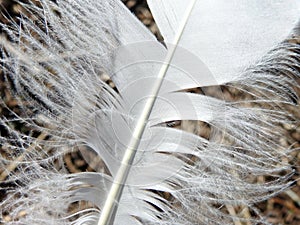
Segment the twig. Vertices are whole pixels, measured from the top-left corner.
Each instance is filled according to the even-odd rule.
[[[25,155],[29,152],[35,147],[36,147],[36,142],[34,143],[32,143],[24,152],[8,165],[6,169],[0,174],[0,181],[1,181],[5,180],[10,173],[15,170],[19,163],[24,159]],[[44,140],[46,138],[47,134],[45,133],[41,133],[37,138],[37,140]]]
[[[299,206],[300,206],[300,198],[296,193],[291,190],[286,190],[285,193],[286,194]]]
[[[226,207],[229,213],[233,218],[233,221],[234,225],[242,225],[242,223],[238,220],[236,212],[233,206],[229,205],[226,205]]]

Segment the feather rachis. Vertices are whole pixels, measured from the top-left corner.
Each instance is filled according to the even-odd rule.
[[[157,82],[153,83],[153,88],[140,116],[137,121],[137,123],[132,134],[132,138],[128,145],[121,163],[121,167],[119,169],[107,198],[106,202],[103,208],[101,215],[99,219],[98,225],[104,225],[108,223],[110,224],[114,222],[113,221],[112,215],[116,210],[116,204],[120,199],[122,191],[123,186],[122,185],[126,183],[126,181],[130,168],[134,160],[135,153],[138,149],[139,143],[143,135],[146,125],[147,121],[148,121],[157,96],[159,92],[169,66],[171,62],[175,52],[181,36],[183,32],[192,10],[196,2],[197,1],[192,1],[191,5],[187,11],[186,16],[183,20],[178,33],[175,38],[174,43],[174,47],[169,50],[165,62],[162,67],[157,77]]]

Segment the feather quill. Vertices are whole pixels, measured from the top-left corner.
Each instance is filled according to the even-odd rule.
[[[20,2],[25,11],[19,22],[0,26],[8,38],[1,38],[1,62],[3,73],[11,92],[20,103],[21,112],[13,113],[14,119],[1,117],[1,126],[7,135],[1,135],[1,145],[14,156],[23,153],[23,161],[19,163],[19,173],[10,176],[7,181],[19,184],[1,204],[1,209],[9,211],[13,220],[7,224],[131,224],[230,224],[235,219],[221,211],[221,206],[227,204],[252,206],[252,204],[272,196],[290,185],[288,181],[291,170],[288,165],[281,164],[280,158],[286,154],[276,141],[281,132],[275,129],[277,124],[288,119],[283,109],[275,106],[280,103],[291,104],[295,97],[291,80],[286,74],[298,75],[296,69],[298,63],[292,50],[298,50],[298,46],[284,42],[268,53],[274,45],[282,40],[292,29],[299,15],[299,1],[221,1],[147,1],[167,44],[167,49],[117,0],[95,1],[86,0],[48,1],[41,0],[38,4]],[[54,163],[71,149],[84,146],[101,157],[108,171],[83,172],[68,175],[63,166],[58,170]],[[247,101],[231,102],[212,96],[183,91],[190,88],[212,86],[210,85],[225,84],[252,93],[255,103],[266,102],[270,108],[247,107]],[[176,120],[201,120],[211,125],[213,131],[209,139],[163,125]],[[40,140],[13,127],[15,121],[50,136],[48,140]],[[69,205],[84,201],[94,206],[82,209],[75,213],[70,213]],[[99,78],[104,73],[108,74],[116,84],[117,92]],[[253,182],[251,178],[268,174],[272,181],[261,184]],[[4,165],[9,164],[9,158],[3,156],[0,162]],[[286,171],[286,176],[277,177],[278,172]],[[27,216],[18,217],[18,213],[25,210]],[[169,193],[169,198],[164,197],[162,193]],[[2,106],[8,108],[2,99]],[[221,29],[220,34],[214,34]]]

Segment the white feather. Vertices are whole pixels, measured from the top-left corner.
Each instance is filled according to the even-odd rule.
[[[85,0],[59,1],[57,5],[48,1],[41,1],[42,7],[23,4],[34,18],[29,18],[23,15],[20,26],[15,23],[15,27],[1,25],[13,42],[1,39],[4,56],[1,60],[5,78],[13,80],[12,90],[17,98],[28,101],[28,105],[22,105],[23,111],[16,119],[30,127],[49,134],[50,140],[40,141],[13,128],[10,120],[3,118],[0,122],[10,135],[0,139],[13,151],[26,153],[20,172],[8,180],[20,180],[22,184],[0,204],[15,219],[20,211],[26,211],[27,215],[12,221],[7,224],[181,224],[230,224],[234,218],[223,213],[220,207],[225,204],[251,206],[256,202],[267,198],[288,187],[290,167],[281,163],[280,158],[286,154],[275,141],[281,134],[275,129],[277,124],[288,119],[283,109],[273,108],[278,102],[291,103],[294,93],[286,73],[298,74],[293,68],[297,63],[290,49],[298,47],[287,43],[276,48],[262,59],[259,58],[291,30],[300,10],[292,5],[296,1],[253,1],[241,4],[236,1],[198,1],[186,27],[181,19],[189,2],[177,1],[148,1],[167,43],[173,39],[179,23],[183,24],[174,43],[166,48],[117,0],[95,1]],[[109,171],[71,174],[55,169],[52,159],[62,157],[70,148],[84,145],[101,157]],[[195,87],[204,87],[218,84],[227,84],[251,92],[255,102],[265,101],[271,109],[244,106],[247,102],[229,102],[215,97],[189,93],[182,90]],[[213,131],[209,140],[184,131],[162,125],[172,120],[201,120],[211,125]],[[90,202],[94,206],[70,215],[68,206],[79,201]],[[118,89],[118,93],[99,78],[104,71],[111,76]],[[267,174],[274,180],[262,184],[251,182],[251,178]],[[222,35],[213,36],[217,28],[211,25],[222,21]],[[27,150],[36,141],[43,150]],[[269,29],[269,22],[280,19],[278,23],[271,22],[276,29]],[[278,171],[286,171],[287,175],[277,178]],[[169,193],[169,199],[164,198],[160,193]],[[129,152],[133,153],[127,160],[123,159]],[[250,41],[251,45],[243,45],[244,41]],[[254,64],[246,71],[249,62]],[[245,29],[245,22],[252,24]],[[38,26],[32,20],[43,23]],[[244,51],[250,54],[239,56]],[[42,125],[39,118],[45,118]],[[229,23],[232,30],[228,33]]]
[[[268,52],[273,47],[283,40],[288,36],[295,25],[299,17],[300,3],[296,0],[270,0],[264,1],[256,0],[252,1],[244,0],[234,0],[230,1],[222,0],[215,0],[207,1],[199,0],[191,16],[181,40],[180,45],[194,54],[207,65],[216,80],[219,84],[225,83],[244,72],[249,66]],[[161,32],[164,37],[167,44],[172,43],[174,36],[183,17],[188,4],[191,0],[184,1],[180,0],[148,0],[148,3]]]

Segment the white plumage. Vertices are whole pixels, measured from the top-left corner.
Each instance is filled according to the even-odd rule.
[[[28,214],[7,224],[110,224],[123,225],[146,224],[230,224],[234,218],[222,212],[222,206],[227,204],[252,206],[252,204],[272,196],[290,185],[287,181],[292,170],[280,160],[286,153],[279,145],[276,139],[281,135],[277,125],[288,120],[285,110],[276,106],[280,103],[291,104],[295,95],[291,85],[293,81],[287,74],[298,75],[294,50],[299,47],[291,43],[277,44],[289,35],[298,18],[299,2],[295,0],[226,1],[222,0],[197,1],[191,12],[187,11],[192,1],[175,0],[148,0],[149,6],[165,39],[167,49],[117,0],[72,0],[52,2],[41,0],[41,6],[21,3],[32,17],[24,15],[14,26],[1,25],[12,42],[2,38],[2,69],[7,80],[12,80],[11,91],[18,99],[29,103],[22,105],[22,111],[15,119],[31,128],[49,134],[49,139],[42,141],[14,129],[9,119],[1,118],[1,124],[9,135],[0,137],[13,154],[22,153],[24,157],[20,172],[8,179],[21,182],[0,205],[2,209],[9,210],[14,219],[21,210]],[[89,172],[70,174],[63,170],[54,169],[54,159],[59,159],[74,146],[86,146],[100,156],[109,171]],[[253,103],[265,102],[269,108],[247,107],[247,101],[231,102],[211,96],[189,93],[183,90],[214,85],[229,85],[251,93]],[[209,139],[163,125],[174,120],[198,120],[208,123],[213,131]],[[69,205],[80,201],[90,202],[95,206],[73,214],[69,214]],[[99,78],[102,73],[108,74],[116,85],[117,92]],[[269,175],[271,182],[257,183],[251,179],[263,175]],[[29,146],[36,142],[40,148],[28,151]],[[161,193],[169,193],[169,199],[164,198]],[[285,176],[277,177],[278,172],[285,172]],[[3,157],[3,165],[9,162]]]

